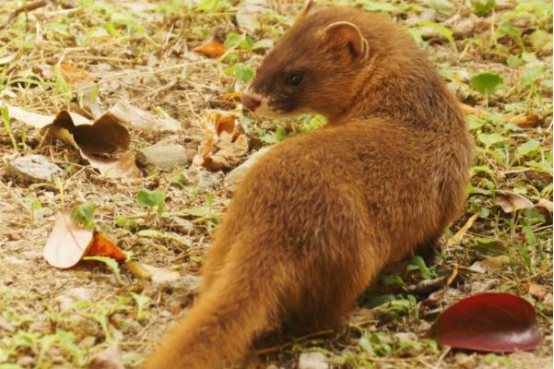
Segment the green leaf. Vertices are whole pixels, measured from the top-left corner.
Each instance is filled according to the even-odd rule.
[[[528,37],[529,41],[535,50],[542,50],[552,52],[553,36],[552,34],[546,31],[541,29],[537,29]]]
[[[253,69],[241,63],[237,63],[234,67],[234,69],[235,75],[237,80],[245,83],[249,83],[254,78],[254,74],[255,74]]]
[[[119,266],[119,265],[117,261],[109,257],[101,256],[86,256],[82,259],[85,260],[93,260],[98,261],[103,263],[111,269],[114,273],[115,274],[119,284],[123,284],[123,280],[122,282]]]
[[[263,39],[254,43],[251,48],[254,50],[269,49],[273,46],[274,42],[272,39]]]
[[[431,279],[436,277],[436,273],[430,268],[426,266],[424,259],[420,256],[414,256],[410,262],[410,263],[407,268],[410,271],[414,270],[418,270],[423,278],[426,279]]]
[[[476,75],[472,78],[470,82],[472,87],[479,92],[484,95],[490,95],[494,94],[497,90],[501,88],[503,84],[503,79],[501,75],[493,73],[488,72],[484,72]]]
[[[481,142],[488,148],[494,145],[505,141],[506,139],[505,137],[499,134],[494,133],[492,134],[488,134],[482,133],[477,136],[477,139]]]
[[[384,2],[368,0],[361,2],[361,4],[362,8],[370,12],[394,12],[397,8],[392,4]]]
[[[71,219],[81,225],[87,229],[91,229],[95,227],[95,225],[92,221],[95,211],[98,206],[94,202],[89,201],[73,207],[70,214]]]
[[[474,2],[473,12],[478,16],[483,16],[485,15],[495,8],[496,3],[495,0],[488,0],[480,1],[482,0],[478,0]]]
[[[428,6],[438,11],[439,12],[446,14],[451,14],[453,10],[453,6],[451,2],[447,0],[425,0],[424,3]]]
[[[418,22],[418,26],[423,27],[427,27],[431,28],[435,30],[444,36],[449,42],[457,53],[458,51],[453,35],[453,32],[448,28],[442,25],[438,24],[434,22],[425,20],[426,21],[422,21]]]
[[[145,207],[158,207],[158,212],[162,213],[164,209],[163,207],[165,199],[165,193],[161,191],[151,191],[144,189],[139,191],[137,195],[137,202],[140,206]]]
[[[540,78],[543,74],[543,70],[542,66],[538,65],[527,65],[524,69],[519,79],[518,83],[519,87],[524,88],[532,84]]]
[[[225,41],[224,42],[225,47],[228,49],[236,46],[243,41],[244,36],[234,32],[230,32],[227,36]]]
[[[536,151],[540,149],[540,142],[536,140],[532,139],[517,148],[517,155],[521,157],[521,156],[525,156]]]
[[[497,30],[495,31],[494,35],[495,39],[507,36],[511,38],[515,41],[517,45],[523,49],[524,47],[522,36],[522,31],[519,29],[513,26],[513,24],[509,22],[503,22]]]

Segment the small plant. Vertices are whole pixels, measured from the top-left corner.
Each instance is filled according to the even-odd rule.
[[[165,209],[164,208],[164,203],[166,195],[164,191],[151,191],[144,189],[138,192],[137,197],[137,202],[140,206],[144,207],[149,208],[149,213],[153,208],[157,208],[158,213],[163,213]]]
[[[70,214],[71,219],[77,223],[81,225],[86,229],[95,229],[95,223],[93,222],[93,218],[98,205],[90,201],[86,202],[81,204],[73,207]]]

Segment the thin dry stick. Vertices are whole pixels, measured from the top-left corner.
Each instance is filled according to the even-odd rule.
[[[315,337],[328,335],[334,332],[333,330],[326,330],[312,333],[298,338],[293,341],[288,342],[284,344],[267,348],[261,349],[254,351],[254,355],[263,355],[282,350],[295,344],[309,339]]]
[[[16,19],[18,15],[24,12],[30,12],[45,6],[48,5],[49,1],[45,0],[40,0],[22,6],[14,11],[3,25],[0,25],[0,30],[5,28],[15,19]]]

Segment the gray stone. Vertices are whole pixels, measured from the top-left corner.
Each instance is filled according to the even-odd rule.
[[[141,151],[142,155],[137,155],[137,160],[140,165],[145,166],[151,165],[160,170],[170,170],[177,166],[186,166],[189,162],[187,151],[183,146],[175,144],[159,144],[157,145],[151,146]]]
[[[270,149],[268,148],[263,148],[254,154],[247,160],[243,163],[234,169],[225,177],[224,182],[224,187],[230,192],[234,192],[238,184],[244,177],[250,168]]]
[[[206,191],[211,191],[215,190],[219,186],[221,177],[221,173],[213,173],[205,170],[194,168],[183,170],[182,175],[185,180],[187,184],[192,186],[197,187],[201,190]]]
[[[63,173],[62,169],[48,160],[45,156],[39,155],[29,155],[17,158],[10,163],[7,168],[7,175],[27,183],[37,183],[50,182],[53,176],[59,176]]]
[[[305,352],[300,354],[298,362],[298,369],[329,369],[330,367],[326,357],[323,353],[319,352]]]

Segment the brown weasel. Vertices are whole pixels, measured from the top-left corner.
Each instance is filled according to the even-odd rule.
[[[434,245],[446,227],[459,216],[465,200],[464,192],[471,163],[471,142],[464,119],[455,99],[447,90],[431,64],[409,36],[388,20],[377,15],[342,7],[318,8],[310,0],[291,28],[285,33],[265,59],[243,100],[245,106],[257,113],[273,116],[293,115],[302,112],[323,114],[329,125],[313,133],[289,139],[276,145],[257,162],[242,181],[219,228],[203,269],[204,283],[196,304],[146,364],[146,368],[220,368],[241,358],[258,334],[276,321],[298,334],[339,327],[359,296],[384,266],[413,252],[418,248]]]

